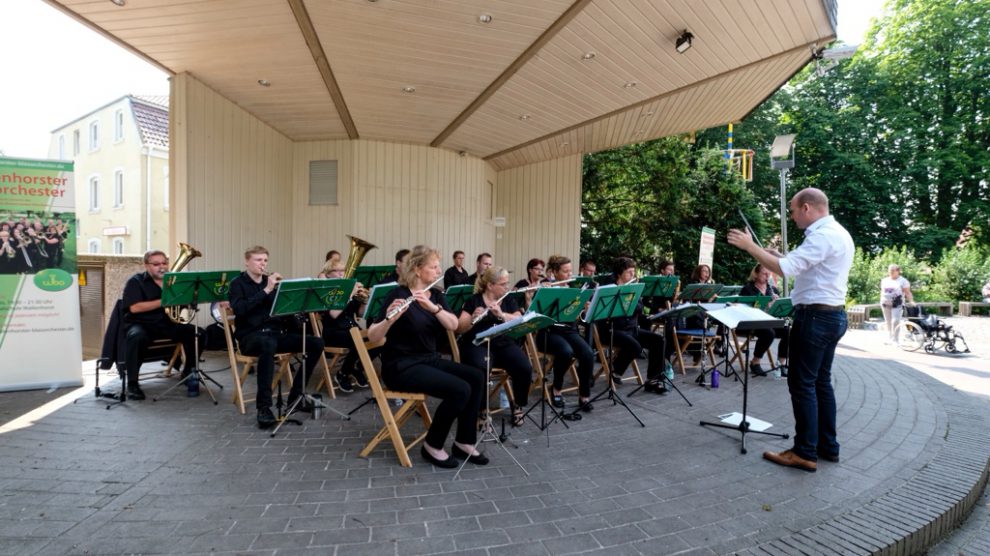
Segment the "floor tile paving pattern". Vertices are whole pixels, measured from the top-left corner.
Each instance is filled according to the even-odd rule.
[[[646,426],[641,428],[625,410],[603,399],[583,421],[554,425],[544,434],[531,425],[513,430],[507,446],[530,474],[527,478],[495,444],[484,447],[493,461],[488,467],[467,466],[457,482],[452,471],[434,469],[415,456],[413,469],[401,468],[391,449],[379,448],[367,460],[356,455],[381,424],[373,407],[367,405],[348,422],[329,412],[300,426],[286,425],[275,439],[255,427],[252,413],[241,417],[229,402],[229,388],[221,393],[221,405],[213,406],[205,395],[191,400],[177,390],[163,400],[135,402],[108,411],[86,391],[80,400],[21,428],[0,434],[0,554],[293,554],[297,553],[418,555],[423,554],[858,554],[893,548],[892,553],[935,542],[951,524],[932,527],[939,515],[962,514],[963,498],[985,518],[987,501],[973,485],[986,480],[990,415],[988,399],[955,390],[889,357],[871,357],[863,347],[867,340],[842,343],[835,367],[842,463],[821,462],[815,474],[780,468],[761,459],[761,451],[787,449],[789,441],[747,434],[748,454],[741,454],[738,431],[697,426],[742,408],[742,385],[728,377],[713,391],[693,385],[693,374],[675,379],[694,407],[674,395],[636,394],[627,401]],[[786,381],[759,377],[750,383],[749,409],[754,417],[773,423],[772,431],[792,433],[793,423]],[[990,528],[976,524],[952,537],[966,551],[987,545]],[[205,368],[226,385],[225,358],[210,354]],[[329,402],[345,412],[366,399],[361,390]],[[163,392],[171,381],[144,381],[149,396]]]

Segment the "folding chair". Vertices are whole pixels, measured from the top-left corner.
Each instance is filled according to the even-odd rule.
[[[526,351],[531,360],[536,377],[531,386],[531,393],[534,388],[541,388],[545,399],[549,402],[553,398],[550,391],[552,384],[552,379],[548,381],[546,377],[553,373],[553,367],[554,357],[549,354],[544,354],[538,350],[534,334],[531,333],[526,335],[525,345]],[[572,360],[571,364],[569,367],[569,373],[573,381],[573,386],[565,387],[561,389],[561,394],[579,390],[579,378],[577,374],[576,362]]]
[[[592,326],[592,331],[593,347],[597,354],[601,366],[598,371],[594,376],[595,381],[604,374],[611,375],[611,366],[612,362],[615,358],[616,349],[613,349],[612,360],[609,359],[607,351],[603,345],[597,327]],[[630,376],[621,378],[622,382],[626,381],[635,380],[639,386],[645,383],[636,359],[632,360],[631,367],[634,373]]]
[[[384,340],[380,342],[369,342],[364,339],[358,327],[353,327],[350,332],[377,406],[385,424],[360,452],[360,457],[367,457],[383,440],[390,439],[400,462],[405,467],[413,467],[408,452],[424,440],[432,420],[426,405],[426,395],[421,393],[398,392],[386,389],[381,382],[369,355],[368,350],[384,345]],[[401,434],[401,428],[413,415],[419,413],[425,430],[409,442],[405,441]],[[389,400],[403,400],[403,406],[394,409]]]
[[[701,344],[701,349],[707,352],[710,361],[715,362],[714,344],[719,335],[714,330],[694,329],[680,329],[673,327],[677,362],[682,375],[686,375],[686,368],[683,358],[684,351],[693,344]]]
[[[322,371],[319,382],[313,390],[318,391],[323,387],[327,392],[329,399],[335,399],[335,386],[332,379],[333,375],[333,370],[343,363],[344,358],[348,355],[350,349],[341,347],[325,346],[323,355],[321,354]],[[312,311],[309,315],[313,335],[322,338],[323,333],[322,318],[316,313]],[[327,355],[331,356],[330,362],[327,359]]]
[[[232,402],[239,410],[242,415],[246,413],[246,402],[254,401],[255,398],[245,399],[243,391],[243,385],[251,371],[256,367],[259,357],[242,355],[233,338],[234,330],[234,316],[229,307],[221,307],[221,316],[233,380],[234,390]],[[280,353],[275,355],[276,370],[272,384],[273,390],[280,380],[284,380],[291,389],[292,374],[289,368],[292,353]]]

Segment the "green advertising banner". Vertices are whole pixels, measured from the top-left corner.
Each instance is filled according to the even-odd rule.
[[[0,157],[0,391],[81,385],[81,342],[76,244],[75,194],[72,162],[5,158]]]

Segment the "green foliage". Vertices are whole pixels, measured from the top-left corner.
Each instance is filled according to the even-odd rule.
[[[931,277],[931,270],[914,256],[906,246],[886,248],[874,257],[870,255],[860,247],[857,247],[848,282],[847,301],[851,304],[871,304],[880,302],[880,281],[888,275],[888,268],[891,263],[901,266],[902,276],[910,282],[912,293],[916,301],[937,300],[929,296],[929,284]]]
[[[976,245],[968,245],[963,248],[950,248],[944,252],[940,262],[933,271],[933,281],[931,295],[944,300],[969,301],[981,301],[981,287],[990,277],[990,250]]]

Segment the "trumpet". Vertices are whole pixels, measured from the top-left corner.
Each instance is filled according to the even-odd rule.
[[[415,301],[415,295],[411,295],[404,300],[403,300],[402,304],[386,314],[386,320],[390,320],[400,313]],[[437,284],[443,280],[443,276],[441,276],[421,291],[428,291],[434,287]]]

